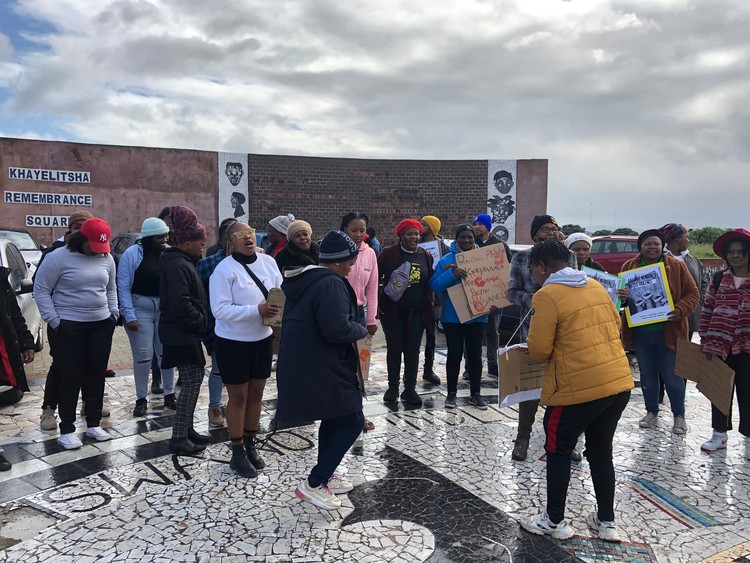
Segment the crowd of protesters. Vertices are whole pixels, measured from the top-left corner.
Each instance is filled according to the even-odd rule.
[[[126,250],[116,266],[110,251],[110,225],[84,210],[71,214],[69,232],[44,255],[35,276],[34,294],[47,329],[52,363],[46,384],[41,423],[45,430],[60,429],[59,443],[68,450],[83,446],[75,427],[79,395],[85,403],[85,437],[102,442],[112,437],[101,425],[105,376],[115,326],[121,321],[131,344],[135,387],[133,417],[143,417],[156,406],[175,415],[169,449],[175,455],[198,455],[212,439],[194,430],[195,413],[209,353],[209,421],[212,428],[227,424],[232,452],[230,466],[241,478],[254,478],[265,466],[257,444],[264,387],[275,368],[278,390],[276,425],[320,422],[317,463],[296,489],[297,496],[322,508],[334,510],[353,485],[334,471],[362,431],[374,428],[362,412],[363,385],[355,343],[384,329],[388,383],[383,402],[423,405],[417,386],[421,345],[426,336],[422,381],[427,385],[442,385],[434,363],[437,322],[443,327],[447,345],[445,409],[458,407],[458,379],[463,358],[470,389],[467,406],[483,410],[489,408],[481,393],[482,347],[486,346],[487,376],[498,379],[498,309],[462,323],[448,291],[468,277],[455,256],[491,244],[502,244],[510,269],[507,299],[521,309],[518,333],[534,358],[549,361],[540,401],[522,401],[512,459],[525,461],[538,407],[543,404],[547,462],[547,503],[545,511],[521,524],[530,532],[564,538],[573,534],[563,515],[571,462],[588,457],[598,506],[587,522],[603,540],[617,541],[613,503],[612,439],[634,384],[625,351],[632,350],[638,362],[645,412],[639,427],[649,430],[659,423],[660,388],[666,391],[673,417],[672,432],[686,434],[685,380],[675,374],[676,344],[698,332],[705,357],[726,363],[734,372],[741,432],[750,461],[750,231],[732,229],[715,240],[714,250],[729,266],[709,279],[700,262],[689,253],[689,230],[676,222],[640,233],[637,256],[623,265],[622,272],[658,265],[668,282],[671,311],[662,321],[629,327],[603,287],[583,270],[604,270],[591,256],[592,239],[583,232],[564,237],[552,215],[537,215],[531,223],[532,246],[515,253],[492,232],[491,217],[483,213],[453,228],[450,245],[441,237],[442,222],[435,215],[403,219],[394,228],[396,243],[382,247],[365,212],[350,212],[317,243],[310,224],[288,213],[268,221],[269,246],[260,249],[254,227],[231,218],[220,223],[217,243],[206,250],[208,235],[192,208],[174,205],[143,221],[139,242]],[[33,344],[3,270],[0,274],[0,380],[28,391],[23,365],[33,360]],[[713,405],[711,438],[701,446],[708,453],[726,447],[732,418]],[[148,374],[154,379],[151,390],[163,395],[161,406],[148,404]],[[626,309],[634,300],[627,285],[617,292]],[[438,242],[436,257],[423,246]],[[270,292],[284,292],[284,307]],[[580,435],[586,436],[583,455],[577,446]],[[221,405],[224,387],[229,395],[226,409]],[[11,467],[0,456],[0,470]]]

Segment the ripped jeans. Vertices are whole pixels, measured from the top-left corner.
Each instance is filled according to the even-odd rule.
[[[156,354],[160,364],[163,350],[158,334],[159,312],[159,298],[132,294],[133,305],[138,323],[138,330],[134,331],[124,328],[129,339],[133,358],[133,368],[137,399],[147,398],[148,390],[148,379],[153,355]],[[174,393],[174,368],[161,370],[165,396]]]

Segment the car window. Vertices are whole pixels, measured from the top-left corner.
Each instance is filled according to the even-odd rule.
[[[18,250],[14,245],[7,245],[6,249],[6,253],[8,261],[8,267],[11,271],[11,281],[14,291],[19,289],[22,280],[26,279],[27,275],[27,266],[22,256]]]
[[[595,240],[597,241],[593,241],[592,248],[592,253],[595,254],[602,254],[606,252],[606,246],[608,241],[600,240]]]
[[[11,241],[20,250],[26,251],[29,250],[38,250],[37,246],[29,233],[23,232],[0,230],[0,238]]]
[[[614,248],[615,248],[614,252],[619,253],[628,253],[637,252],[637,243],[632,241],[614,241]]]

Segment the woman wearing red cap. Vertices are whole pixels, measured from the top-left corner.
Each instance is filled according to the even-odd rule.
[[[384,249],[378,258],[378,269],[381,282],[378,303],[379,317],[387,341],[387,363],[389,386],[384,396],[384,402],[394,402],[398,399],[402,356],[404,365],[404,390],[399,397],[408,404],[421,405],[422,401],[416,390],[416,383],[421,340],[424,327],[433,322],[432,295],[428,282],[433,270],[433,261],[431,255],[418,246],[422,227],[421,222],[415,219],[405,219],[398,224],[396,231],[399,242]]]
[[[71,234],[65,246],[53,251],[40,266],[35,277],[34,294],[42,317],[49,326],[50,345],[55,351],[55,361],[60,367],[61,383],[58,409],[61,421],[59,443],[66,449],[80,448],[83,444],[75,432],[76,411],[79,392],[83,390],[83,399],[86,403],[86,437],[99,441],[109,440],[111,436],[100,427],[105,377],[116,320],[119,315],[114,261],[109,251],[110,227],[103,219],[92,218],[85,221],[78,232]]]
[[[750,250],[750,232],[744,229],[733,229],[720,236],[715,242],[713,248],[715,253],[726,260],[728,269],[717,273],[709,286],[701,316],[699,332],[701,337],[701,349],[710,358],[717,356],[734,370],[736,391],[740,417],[739,431],[745,438],[745,457],[750,461]],[[712,422],[713,434],[711,439],[702,444],[701,449],[710,453],[727,446],[727,431],[732,429],[731,415],[724,415],[716,406],[712,405]]]

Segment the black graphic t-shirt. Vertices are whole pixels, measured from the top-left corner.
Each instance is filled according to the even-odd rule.
[[[423,249],[418,247],[417,251],[411,254],[406,252],[401,249],[401,254],[404,260],[410,261],[412,265],[407,288],[402,297],[399,303],[408,308],[417,309],[421,308],[424,304],[427,298],[427,281],[429,280],[430,270],[426,253]]]

